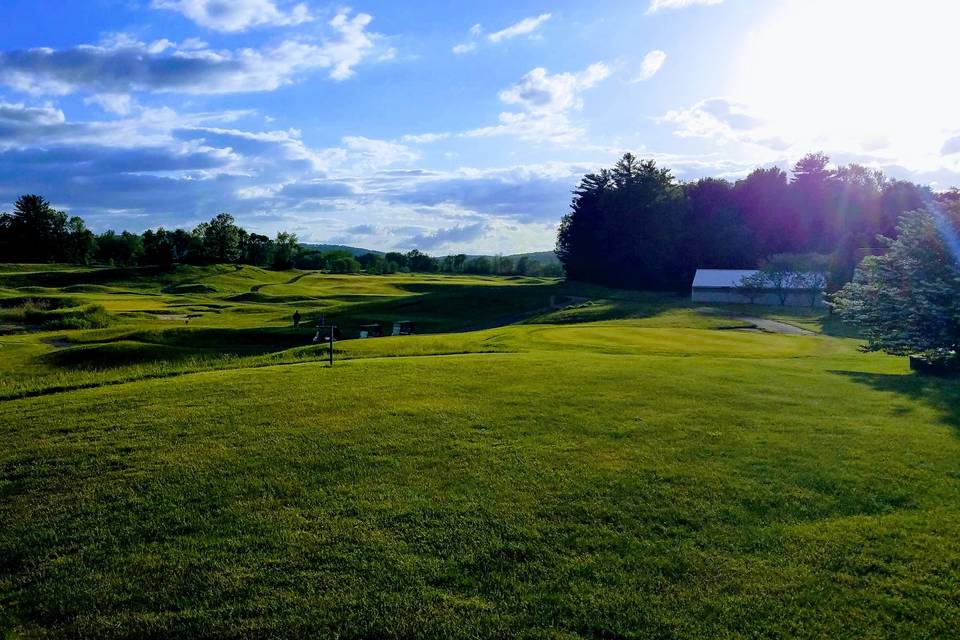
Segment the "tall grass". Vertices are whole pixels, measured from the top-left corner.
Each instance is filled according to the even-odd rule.
[[[70,301],[56,298],[28,298],[16,301],[12,306],[0,309],[0,321],[22,325],[27,328],[50,330],[71,329],[91,329],[108,327],[112,320],[112,316],[101,304],[83,304],[72,306]]]

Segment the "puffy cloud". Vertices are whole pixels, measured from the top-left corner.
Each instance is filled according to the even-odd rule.
[[[539,67],[527,73],[520,82],[500,92],[499,97],[503,103],[519,107],[522,111],[504,112],[499,115],[500,124],[466,132],[467,136],[515,135],[523,139],[542,141],[568,142],[578,137],[583,131],[569,120],[569,112],[582,109],[581,93],[610,76],[610,69],[604,63],[595,63],[581,72],[550,74],[545,68]]]
[[[353,235],[373,235],[381,233],[385,230],[380,225],[364,224],[360,224],[346,229],[346,233]]]
[[[498,43],[519,36],[533,34],[542,25],[551,18],[550,12],[534,17],[527,17],[501,30],[487,34],[486,39],[492,43]],[[475,51],[478,45],[477,39],[483,34],[483,28],[481,24],[474,24],[469,31],[469,39],[452,47],[452,53],[460,55]]]
[[[670,110],[659,121],[676,125],[675,133],[678,137],[717,139],[724,142],[731,139],[748,140],[755,140],[756,136],[751,134],[764,124],[763,120],[751,114],[748,106],[740,102],[726,98],[714,97],[699,102],[688,109]]]
[[[365,30],[372,20],[370,15],[362,13],[350,18],[345,11],[341,11],[329,22],[340,37],[326,43],[323,47],[325,55],[329,56],[332,68],[330,77],[337,80],[343,80],[352,76],[354,67],[373,49],[374,45],[372,38]],[[385,60],[392,59],[396,53],[392,50],[388,50],[381,58]]]
[[[570,191],[584,167],[561,164],[493,170],[460,169],[451,173],[387,166],[387,162],[409,163],[415,156],[398,143],[356,136],[345,138],[335,148],[315,149],[302,142],[297,131],[253,131],[209,125],[212,115],[141,112],[136,118],[99,122],[70,122],[56,106],[32,106],[0,104],[0,131],[13,127],[31,130],[29,145],[0,142],[0,202],[11,202],[22,192],[44,193],[60,206],[87,219],[96,230],[108,227],[138,230],[159,225],[190,227],[220,211],[231,211],[243,225],[265,234],[288,228],[306,239],[363,238],[366,244],[380,248],[416,246],[437,251],[449,246],[518,251],[550,246],[555,221],[566,210]],[[137,141],[121,148],[113,144],[120,139]]]
[[[296,182],[284,185],[276,194],[281,197],[303,200],[317,200],[348,197],[356,194],[356,189],[348,183],[337,180],[321,179]]]
[[[420,157],[418,152],[404,145],[389,141],[368,138],[360,136],[347,136],[342,139],[343,145],[351,152],[354,157],[361,159],[359,163],[368,168],[377,168],[416,160]]]
[[[177,11],[199,25],[222,32],[240,32],[256,26],[266,25],[281,26],[297,25],[312,19],[305,4],[297,4],[288,11],[283,11],[270,0],[153,0],[152,4],[153,8]]]
[[[228,122],[241,117],[245,112],[226,111],[211,113],[198,113],[182,116],[168,108],[144,109],[135,117],[104,121],[68,121],[61,110],[51,105],[29,107],[19,103],[13,104],[0,104],[0,149],[15,147],[90,144],[95,144],[120,148],[139,146],[150,146],[171,141],[170,130],[182,126],[194,126],[214,122]]]
[[[36,94],[64,95],[84,90],[97,94],[126,94],[140,91],[216,94],[273,90],[292,82],[298,74],[327,68],[329,77],[335,80],[343,80],[353,75],[355,67],[375,50],[374,39],[380,36],[365,31],[372,19],[368,14],[349,15],[344,9],[331,20],[332,37],[316,42],[288,40],[264,49],[216,50],[196,47],[197,43],[178,47],[167,41],[148,44],[122,37],[97,45],[83,45],[70,49],[57,50],[45,48],[0,52],[0,82],[18,90]]]
[[[12,202],[21,192],[41,192],[72,214],[83,216],[94,229],[125,228],[136,231],[159,225],[190,227],[220,211],[230,211],[246,227],[268,235],[285,228],[315,241],[355,237],[365,245],[380,248],[416,246],[438,252],[450,247],[474,251],[519,251],[549,247],[556,222],[569,203],[569,191],[585,167],[558,164],[491,170],[432,171],[403,165],[414,162],[419,154],[399,142],[349,135],[333,148],[312,148],[297,130],[245,130],[241,124],[262,124],[262,118],[252,112],[181,114],[169,109],[136,108],[134,116],[111,120],[73,121],[53,104],[0,103],[0,202]]]
[[[346,160],[348,152],[341,148],[333,148],[314,150],[301,141],[297,130],[256,132],[203,126],[185,126],[171,130],[171,134],[175,139],[194,144],[200,144],[215,148],[227,149],[247,157],[261,166],[281,164],[287,167],[295,167],[301,171],[324,171]]]
[[[941,148],[941,155],[950,155],[960,153],[960,136],[956,136],[946,140]]]
[[[37,107],[30,107],[20,103],[0,103],[0,132],[4,131],[3,126],[35,125],[48,126],[61,124],[65,122],[64,113],[59,109],[50,105]],[[2,141],[2,132],[0,138]]]
[[[724,0],[651,0],[647,12],[649,14],[657,12],[664,9],[680,9],[698,5],[707,6],[720,4]]]
[[[483,222],[478,223],[437,229],[431,232],[418,234],[407,239],[404,244],[421,250],[428,251],[446,247],[452,245],[458,245],[471,242],[485,235],[489,229],[488,224]]]
[[[473,25],[470,29],[468,33],[470,39],[466,42],[455,45],[452,49],[453,54],[461,55],[473,51],[477,48],[477,43],[475,39],[481,35],[483,31],[482,25],[478,23]]]
[[[455,54],[461,55],[472,51],[476,49],[476,42],[468,42],[466,43],[461,43],[456,45],[452,48],[452,52]]]
[[[545,13],[538,16],[525,18],[501,30],[488,34],[487,39],[491,42],[496,43],[522,35],[530,34],[551,18],[551,13]]]
[[[552,163],[545,165],[535,165],[482,171],[465,168],[453,173],[427,175],[422,179],[406,181],[397,188],[390,189],[390,197],[401,202],[430,207],[445,205],[459,211],[461,216],[472,214],[514,220],[526,223],[559,220],[569,205],[570,191],[582,174],[595,167],[573,164]]]
[[[450,137],[449,133],[444,132],[442,133],[410,134],[402,136],[401,141],[405,143],[418,144],[430,143],[446,139]]]
[[[639,82],[649,80],[661,69],[667,58],[667,54],[661,50],[654,50],[647,53],[641,63],[640,72],[633,80],[633,82]]]
[[[133,110],[136,103],[132,96],[128,94],[96,94],[83,99],[85,104],[94,104],[99,106],[105,111],[118,115],[125,116],[130,114]]]

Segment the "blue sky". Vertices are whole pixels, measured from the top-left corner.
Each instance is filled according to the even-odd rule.
[[[624,151],[655,159],[683,179],[717,174],[734,179],[761,165],[789,165],[807,151],[823,150],[840,162],[858,162],[942,189],[960,185],[960,119],[954,115],[958,95],[949,64],[960,57],[953,31],[960,9],[938,0],[643,0],[598,2],[365,2],[348,6],[305,0],[4,0],[5,28],[0,53],[0,210],[22,193],[40,193],[97,229],[191,226],[224,210],[256,232],[296,231],[303,240],[338,242],[382,249],[420,248],[432,253],[549,250],[572,188],[584,172],[612,164]]]

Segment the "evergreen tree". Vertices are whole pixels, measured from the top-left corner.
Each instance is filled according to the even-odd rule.
[[[833,297],[833,304],[840,317],[858,327],[867,340],[866,350],[885,352],[898,355],[921,354],[934,361],[954,360],[960,347],[960,241],[957,237],[957,220],[951,220],[937,204],[930,201],[927,209],[906,214],[901,218],[896,239],[883,239],[889,250],[884,255],[864,257],[853,279]]]

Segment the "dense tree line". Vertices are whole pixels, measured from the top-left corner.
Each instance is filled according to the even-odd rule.
[[[760,168],[736,182],[711,177],[685,183],[677,181],[668,170],[626,154],[613,168],[586,175],[574,192],[570,212],[563,218],[558,232],[557,253],[569,278],[627,288],[659,290],[680,290],[688,287],[696,268],[754,268],[768,257],[777,254],[820,254],[828,261],[831,289],[849,281],[860,258],[882,249],[878,236],[896,237],[898,220],[903,213],[922,208],[927,200],[944,201],[957,198],[957,191],[934,195],[927,187],[886,177],[883,173],[854,164],[832,168],[828,156],[818,153],[806,156],[794,165],[790,174],[779,168]]]
[[[373,274],[386,274],[411,272],[428,273],[454,273],[496,275],[518,275],[548,277],[559,277],[563,275],[560,264],[532,260],[527,256],[521,256],[515,260],[504,256],[481,256],[469,257],[464,254],[449,255],[439,258],[428,255],[416,249],[406,252],[389,252],[385,254],[377,254],[370,252],[356,256],[344,250],[325,252],[305,247],[297,257],[297,267],[304,269],[325,269],[335,273],[350,273],[363,272]]]
[[[357,256],[345,250],[322,251],[300,244],[295,234],[280,231],[274,238],[248,231],[238,225],[230,214],[222,213],[190,230],[156,228],[141,233],[106,231],[98,235],[89,230],[81,218],[55,209],[40,195],[24,195],[16,201],[13,212],[0,215],[0,262],[98,264],[119,266],[232,263],[280,269],[294,268],[324,270],[336,273],[357,273],[436,272],[509,275],[562,276],[559,265],[533,261],[524,256],[516,260],[505,257],[469,257],[462,254],[436,258],[415,249],[405,253],[393,252],[382,255],[371,253]]]
[[[236,224],[232,215],[223,213],[189,231],[183,229],[167,230],[162,227],[139,234],[126,231],[118,233],[110,229],[96,236],[79,216],[68,217],[66,213],[55,209],[40,195],[23,195],[16,201],[13,212],[0,215],[0,261],[33,263],[60,262],[79,264],[107,264],[117,266],[229,263],[239,263],[278,268],[291,268],[299,248],[297,236],[282,231],[273,238],[249,232]]]

